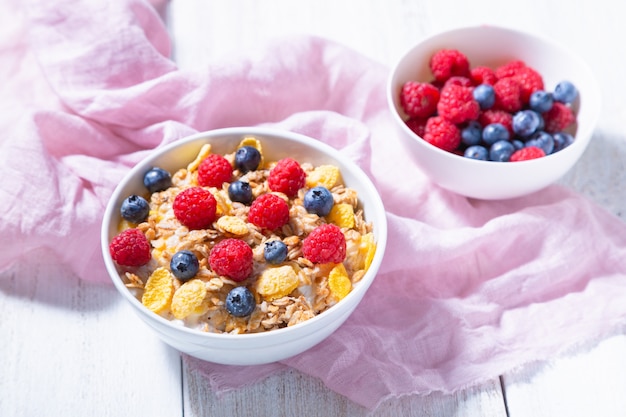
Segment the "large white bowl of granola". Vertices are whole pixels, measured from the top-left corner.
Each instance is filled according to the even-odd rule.
[[[114,191],[104,214],[101,239],[105,264],[115,286],[143,320],[170,346],[195,357],[220,364],[247,365],[275,362],[303,352],[324,340],[350,316],[372,283],[383,258],[387,231],[385,210],[375,187],[364,172],[335,149],[315,139],[287,131],[248,127],[220,129],[196,134],[159,149],[132,169]]]

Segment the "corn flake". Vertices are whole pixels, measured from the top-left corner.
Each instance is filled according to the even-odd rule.
[[[246,235],[249,231],[248,227],[245,221],[240,218],[236,216],[223,216],[218,219],[217,223],[217,227],[222,230],[237,236],[242,236]]]
[[[205,283],[199,279],[193,279],[182,284],[176,291],[173,296],[171,304],[171,309],[172,313],[176,319],[183,319],[193,314],[202,314],[207,306],[204,302],[207,292]]]
[[[374,241],[374,236],[371,232],[361,236],[360,240],[359,249],[359,253],[363,256],[364,262],[363,266],[366,271],[371,264],[376,250],[376,245]]]
[[[308,188],[312,188],[316,186],[323,186],[330,190],[330,189],[334,187],[340,183],[340,171],[338,167],[331,165],[320,165],[309,172],[306,178],[306,185]]]
[[[334,205],[329,213],[327,218],[329,222],[333,223],[341,228],[353,228],[355,225],[354,212],[353,205],[346,203],[340,203]]]
[[[288,295],[298,287],[299,279],[295,270],[290,265],[283,265],[285,266],[272,267],[263,271],[257,282],[257,292],[265,298],[266,300],[271,301]]]
[[[152,311],[158,314],[169,308],[172,298],[174,292],[173,277],[167,269],[160,267],[153,272],[147,280],[142,298],[142,304]]]
[[[192,172],[196,171],[203,159],[204,160],[211,152],[211,144],[206,143],[202,146],[198,154],[194,160],[190,163],[188,164],[187,169],[188,172]]]
[[[341,263],[335,266],[330,272],[328,278],[328,286],[333,296],[339,300],[343,299],[351,290],[352,284],[346,270],[345,266]]]

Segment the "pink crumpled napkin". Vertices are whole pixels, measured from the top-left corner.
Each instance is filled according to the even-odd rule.
[[[352,157],[372,177],[386,204],[389,227],[388,247],[379,275],[358,309],[337,332],[313,349],[281,363],[251,367],[221,366],[186,357],[188,363],[201,369],[218,392],[243,386],[288,367],[318,377],[330,388],[363,405],[373,407],[385,398],[413,393],[448,392],[487,380],[529,361],[543,359],[614,330],[626,318],[626,224],[568,189],[556,185],[524,198],[493,202],[467,199],[436,187],[421,173],[394,132],[383,92],[388,69],[335,42],[312,37],[286,38],[268,46],[261,58],[219,62],[201,71],[183,72],[169,59],[170,39],[157,12],[146,2],[135,0],[108,2],[13,0],[2,5],[1,16],[10,16],[0,32],[0,74],[3,81],[0,97],[0,200],[5,205],[0,221],[0,272],[26,260],[34,252],[51,254],[85,280],[108,282],[99,248],[99,227],[104,206],[115,185],[129,168],[154,148],[198,131],[237,125],[269,125],[303,133],[329,143]]]

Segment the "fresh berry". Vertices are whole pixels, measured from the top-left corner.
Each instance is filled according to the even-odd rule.
[[[153,167],[144,174],[143,181],[145,187],[152,193],[153,193],[165,190],[171,186],[171,174],[167,171],[161,168],[157,167]]]
[[[455,124],[460,124],[470,120],[474,120],[478,118],[480,111],[480,107],[477,101],[475,100],[470,87],[465,87],[453,84],[442,89],[437,107],[437,111],[439,116],[444,118]]]
[[[293,197],[297,194],[298,190],[305,185],[306,178],[306,174],[297,161],[290,158],[285,158],[278,161],[276,165],[271,170],[268,177],[268,185],[271,191],[283,193],[289,197]]]
[[[211,192],[201,187],[192,187],[184,190],[176,195],[173,204],[173,210],[176,217],[180,222],[191,230],[208,228],[212,224],[216,217],[217,202]]]
[[[555,87],[553,94],[554,100],[566,104],[571,104],[575,100],[578,95],[578,91],[574,84],[569,81],[565,80],[558,83]]]
[[[231,201],[235,202],[239,202],[245,205],[249,205],[253,200],[253,193],[251,188],[248,182],[239,180],[236,180],[229,184],[228,189],[228,194]]]
[[[333,224],[323,224],[318,226],[303,240],[302,247],[303,256],[308,260],[314,263],[341,263],[345,259],[346,253],[346,242],[344,234],[339,227]]]
[[[564,130],[575,122],[576,117],[570,107],[560,102],[555,101],[551,109],[547,112],[543,114],[543,116],[545,123],[545,131],[549,133],[555,133]]]
[[[463,76],[453,76],[448,79],[444,83],[442,88],[446,88],[444,87],[451,85],[456,85],[466,87],[472,87],[474,86],[473,82],[469,77]]]
[[[444,82],[453,76],[469,76],[470,72],[468,58],[460,51],[453,49],[440,49],[432,56],[429,62],[429,66],[433,75],[438,82]]]
[[[249,222],[263,229],[274,230],[288,223],[289,219],[289,206],[285,200],[278,196],[270,193],[261,195],[254,200],[250,207],[250,209],[247,217]]]
[[[469,159],[483,160],[487,160],[488,158],[488,151],[484,146],[478,145],[474,145],[467,148],[464,153],[464,157],[471,158]]]
[[[542,116],[538,113],[532,110],[522,110],[514,114],[512,127],[515,134],[523,138],[529,137],[544,127],[544,122]]]
[[[532,93],[529,100],[529,105],[530,109],[535,111],[539,113],[544,113],[548,111],[552,108],[554,100],[552,94],[544,90],[539,90]]]
[[[482,128],[481,124],[477,121],[470,121],[461,131],[461,139],[462,143],[468,146],[479,145],[482,140]]]
[[[192,252],[188,250],[182,250],[175,253],[170,260],[170,269],[173,275],[181,281],[185,281],[189,280],[195,276],[199,269],[199,261],[196,255]]]
[[[506,127],[510,134],[513,135],[512,122],[512,114],[502,110],[498,110],[490,109],[482,112],[478,119],[484,129],[484,127],[490,124],[497,123],[501,124]]]
[[[517,150],[521,149],[525,147],[525,143],[521,140],[517,139],[513,139],[511,142],[515,148]]]
[[[261,154],[258,149],[252,146],[241,146],[235,153],[235,167],[243,173],[256,170],[260,164],[261,158]]]
[[[332,208],[334,204],[333,195],[326,187],[318,186],[307,191],[302,202],[308,213],[316,214],[321,217],[326,216]]]
[[[529,146],[515,151],[511,156],[509,160],[511,162],[515,162],[528,160],[535,159],[546,156],[545,152],[541,148],[533,146]]]
[[[283,262],[287,257],[288,249],[286,244],[279,240],[272,240],[264,243],[264,258],[267,263],[272,264],[279,264]]]
[[[488,145],[492,145],[499,141],[507,141],[510,139],[510,135],[508,129],[503,125],[499,123],[493,123],[484,127],[482,134],[482,138],[484,143]]]
[[[216,274],[227,277],[237,282],[245,280],[252,272],[253,268],[253,253],[251,248],[244,240],[232,238],[227,238],[217,243],[211,250],[209,257],[209,264],[211,268]]]
[[[126,220],[131,223],[137,224],[143,222],[147,217],[149,213],[150,209],[149,204],[146,199],[140,196],[135,195],[131,195],[124,200],[121,205],[120,212],[121,216]]]
[[[532,147],[530,146],[538,147],[542,149],[547,156],[552,153],[554,149],[554,140],[551,134],[541,131],[533,135],[530,139],[525,142],[525,147]]]
[[[453,123],[439,116],[435,116],[428,119],[425,130],[424,139],[431,144],[441,149],[448,151],[454,151],[459,145],[461,141],[461,133],[457,126]]]
[[[486,110],[491,108],[495,103],[495,91],[492,85],[486,84],[480,84],[474,88],[473,93],[472,91],[473,97],[479,104],[481,110]]]
[[[226,310],[233,316],[238,317],[245,317],[251,315],[256,306],[256,301],[251,291],[246,286],[239,286],[234,288],[226,295],[225,306]]]
[[[215,187],[221,187],[224,182],[230,181],[233,169],[229,161],[224,156],[217,154],[210,154],[205,158],[204,158],[198,167],[198,182],[200,186]]]
[[[521,94],[520,94],[523,105],[528,105],[530,97],[533,92],[545,89],[544,88],[544,84],[542,76],[537,71],[530,67],[526,66],[518,69],[513,77],[519,84],[521,89]]]
[[[470,76],[475,86],[476,85],[484,84],[493,85],[497,80],[497,78],[494,69],[484,66],[478,66],[473,68],[472,68],[470,72]]]
[[[525,62],[521,60],[513,60],[509,61],[495,69],[495,74],[498,79],[506,78],[511,77],[517,74],[520,69],[526,67]]]
[[[147,238],[141,230],[135,228],[131,228],[125,230],[113,238],[109,246],[109,251],[113,260],[120,265],[133,267],[145,265],[151,260],[151,248]]]
[[[518,111],[522,108],[522,104],[521,93],[522,91],[520,83],[515,79],[510,77],[506,78],[500,79],[494,84],[493,89],[494,87],[495,101],[494,108],[506,111],[510,113],[514,113]]]
[[[421,137],[423,137],[425,133],[425,129],[428,118],[408,118],[410,119],[406,120],[406,124],[409,128],[412,131],[416,134]]]
[[[408,81],[403,86],[400,97],[400,103],[406,114],[410,117],[420,117],[418,118],[428,117],[434,114],[437,108],[437,104],[439,100],[440,94],[439,90],[433,84],[413,81]]]
[[[567,147],[573,143],[574,139],[572,135],[566,132],[558,132],[553,134],[554,144],[554,148],[553,153],[561,150]]]
[[[489,160],[499,162],[508,162],[511,156],[515,152],[515,148],[511,142],[507,140],[500,140],[491,145],[489,152]]]

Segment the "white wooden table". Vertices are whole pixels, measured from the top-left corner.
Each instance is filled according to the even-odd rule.
[[[46,258],[34,265],[22,265],[0,278],[0,417],[43,416],[293,416],[362,416],[369,411],[326,388],[320,381],[293,371],[271,377],[257,384],[217,397],[203,377],[183,366],[179,353],[160,342],[135,316],[112,286],[87,284]],[[196,68],[230,55],[253,51],[273,37],[298,33],[308,33],[331,38],[390,66],[414,40],[439,30],[465,24],[490,23],[528,29],[565,43],[587,60],[598,77],[604,99],[604,109],[594,140],[581,161],[562,181],[624,219],[626,204],[626,144],[623,126],[626,114],[626,95],[624,45],[626,34],[620,3],[601,0],[580,3],[563,0],[528,0],[524,2],[487,1],[403,0],[278,0],[254,1],[171,0],[168,20],[175,46],[175,57],[181,68]],[[588,343],[568,356],[530,365],[453,395],[434,394],[387,401],[372,415],[389,416],[502,416],[626,416],[626,329],[605,340]]]

